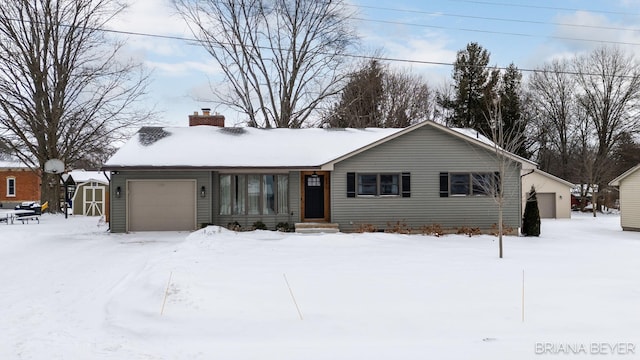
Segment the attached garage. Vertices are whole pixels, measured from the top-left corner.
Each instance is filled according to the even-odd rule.
[[[196,180],[127,180],[127,187],[127,223],[128,231],[190,231],[196,229]]]

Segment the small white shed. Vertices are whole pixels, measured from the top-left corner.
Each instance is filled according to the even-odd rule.
[[[522,179],[522,200],[523,212],[532,184],[535,188],[538,202],[538,206],[541,218],[557,218],[559,219],[571,217],[571,190],[575,185],[567,181],[538,169],[533,170],[523,170]]]
[[[610,182],[609,185],[619,187],[619,192],[620,216],[622,229],[630,231],[640,231],[640,164],[639,164],[625,172]]]

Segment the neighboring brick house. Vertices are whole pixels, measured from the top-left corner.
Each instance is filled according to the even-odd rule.
[[[0,207],[7,208],[12,208],[19,203],[27,201],[40,201],[41,194],[40,189],[40,175],[25,165],[18,162],[6,161],[0,161]]]

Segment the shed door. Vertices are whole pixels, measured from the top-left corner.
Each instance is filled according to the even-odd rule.
[[[542,218],[556,218],[556,193],[537,193],[538,206],[541,219]]]
[[[128,202],[127,206],[128,220],[128,231],[173,231],[194,230],[196,226],[196,180],[132,180],[127,183]]]
[[[104,196],[106,187],[97,185],[92,183],[87,185],[83,187],[83,215],[90,216],[102,216],[104,213],[104,202],[105,198]]]

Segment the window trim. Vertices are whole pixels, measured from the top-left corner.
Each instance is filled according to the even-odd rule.
[[[218,216],[270,216],[289,215],[290,203],[290,197],[289,174],[281,173],[252,173],[248,174],[240,173],[220,173],[219,179],[225,176],[230,176],[230,180],[229,193],[224,195],[229,197],[230,214],[222,213],[221,208],[223,194],[220,179],[218,182],[219,186],[218,195],[219,197]],[[249,183],[249,176],[254,176],[258,178],[257,208],[257,212],[250,212]],[[266,176],[273,176],[274,181],[272,185],[274,213],[269,213],[265,211],[265,197],[266,193],[265,180]],[[279,177],[286,177],[286,189],[282,189],[286,192],[286,209],[280,203],[280,199],[285,200],[279,195],[280,187]],[[243,212],[239,212],[236,203],[239,197],[244,203],[242,208]],[[244,184],[243,189],[238,189],[238,184]],[[244,178],[244,181],[237,181],[238,177]],[[236,194],[242,194],[242,196],[236,196]],[[287,210],[281,213],[280,210]]]
[[[349,172],[347,175],[347,191],[346,198],[353,198],[358,197],[365,198],[410,198],[411,185],[410,172],[360,172],[362,173]],[[371,177],[375,176],[375,193],[361,193],[361,190],[363,183],[361,178],[365,176]],[[383,193],[382,176],[391,176],[396,182],[392,181],[389,185],[397,187],[394,193]],[[372,184],[367,184],[369,189]]]
[[[17,182],[15,177],[11,176],[6,178],[6,197],[16,197],[17,195]],[[14,184],[10,185],[11,181]],[[14,190],[11,193],[10,189]]]
[[[500,172],[441,172],[439,176],[440,180],[440,197],[494,197],[495,195],[500,193]],[[466,193],[452,193],[453,185],[453,176],[467,176]],[[478,188],[475,179],[480,176],[492,182],[491,187],[495,189],[495,193],[485,191]]]
[[[472,191],[471,187],[472,183],[471,177],[473,173],[459,172],[452,172],[454,173],[449,173],[449,196],[452,197],[461,197],[468,196],[470,195]],[[458,192],[454,193],[453,190],[454,186],[453,181],[453,176],[457,176],[461,177],[465,176],[466,178],[466,193],[462,193]]]
[[[401,188],[401,179],[402,177],[400,173],[381,173],[377,175],[378,188],[378,192],[379,196],[389,197],[391,196],[395,197],[399,197],[402,193]],[[384,176],[390,176],[394,177],[396,181],[395,184],[397,191],[394,193],[387,193],[383,194],[382,190],[383,188],[382,177]],[[391,186],[395,185],[394,184],[392,180]]]
[[[379,192],[379,188],[378,190],[379,184],[379,179],[378,174],[372,173],[359,173],[357,174],[356,175],[356,196],[361,197],[373,197],[378,196]],[[374,185],[375,189],[373,194],[369,193],[362,193],[361,190],[363,184],[362,177],[366,177],[364,176],[369,177],[375,176],[375,183]],[[370,186],[372,185],[368,185],[366,186]]]

